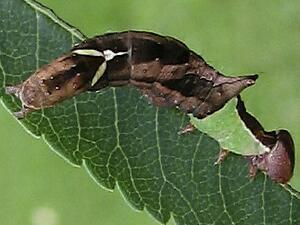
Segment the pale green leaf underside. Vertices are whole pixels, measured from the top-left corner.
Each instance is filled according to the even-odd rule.
[[[219,150],[218,143],[199,132],[191,135],[181,136],[177,134],[178,130],[187,123],[188,117],[175,110],[158,109],[150,105],[134,88],[110,88],[97,93],[86,93],[63,103],[56,107],[32,114],[21,123],[36,136],[42,136],[56,152],[75,165],[84,165],[93,178],[101,185],[112,190],[116,183],[130,204],[138,209],[146,208],[156,219],[162,222],[168,221],[172,213],[177,224],[277,224],[300,224],[300,205],[298,193],[272,182],[261,172],[253,183],[247,177],[247,163],[242,157],[234,155],[218,166],[213,165]],[[3,87],[19,83],[37,68],[66,51],[81,37],[80,33],[64,23],[43,7],[31,1],[17,0],[0,0],[0,81],[2,102],[11,110],[16,111],[21,106],[15,99],[4,94]]]
[[[237,103],[237,98],[232,98],[223,108],[211,115],[201,120],[194,117],[190,114],[191,122],[193,125],[204,133],[208,134],[216,140],[217,140],[222,149],[227,149],[235,153],[243,155],[254,155],[261,154],[271,150],[260,143],[246,126],[238,114],[236,109]]]

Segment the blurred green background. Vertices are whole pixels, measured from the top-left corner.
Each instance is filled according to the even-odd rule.
[[[300,123],[300,78],[298,73],[300,69],[300,28],[300,2],[295,0],[287,1],[278,1],[270,0],[260,1],[246,0],[242,1],[230,0],[150,0],[141,1],[137,0],[41,0],[41,2],[53,9],[59,16],[71,24],[79,28],[86,36],[91,36],[109,31],[118,31],[130,29],[148,30],[176,37],[184,42],[192,49],[199,53],[211,64],[216,68],[226,74],[236,74],[259,73],[260,77],[255,88],[249,88],[244,94],[248,109],[262,122],[266,129],[286,128],[291,131],[296,143],[296,150],[300,149],[300,131],[298,127]],[[137,213],[128,206],[118,191],[112,193],[99,188],[83,169],[75,169],[54,153],[43,141],[31,137],[4,108],[0,107],[0,133],[1,139],[0,146],[1,154],[0,161],[1,167],[0,178],[0,224],[13,225],[25,224],[44,225],[107,225],[114,224],[131,225],[138,224],[148,225],[158,224],[145,212]],[[295,175],[292,181],[293,186],[300,190],[300,163],[296,162]]]

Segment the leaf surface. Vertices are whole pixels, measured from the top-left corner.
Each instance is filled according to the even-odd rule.
[[[252,183],[247,176],[247,163],[241,156],[233,155],[220,165],[214,167],[214,162],[219,151],[218,143],[199,131],[193,134],[181,136],[176,133],[188,122],[188,117],[176,110],[161,109],[151,106],[134,88],[112,88],[96,93],[84,93],[53,108],[35,112],[21,122],[34,136],[42,136],[52,149],[74,165],[84,166],[96,182],[107,189],[113,189],[117,184],[126,199],[136,209],[146,209],[160,222],[167,222],[172,214],[177,224],[300,224],[299,212],[300,207],[299,196],[294,190],[274,183],[261,172]],[[0,5],[0,75],[1,99],[9,110],[16,111],[20,108],[20,104],[16,99],[4,94],[4,86],[20,83],[39,67],[68,50],[84,36],[56,17],[51,11],[32,1],[16,0],[1,0]]]

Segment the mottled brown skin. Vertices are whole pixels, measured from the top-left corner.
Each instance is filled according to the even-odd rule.
[[[242,90],[255,83],[257,75],[236,77],[226,77],[207,64],[202,57],[190,50],[185,44],[173,38],[162,36],[148,32],[127,31],[118,33],[111,33],[85,40],[76,46],[69,52],[40,69],[20,85],[7,87],[7,93],[18,95],[24,108],[16,114],[21,119],[30,111],[52,106],[84,91],[98,91],[109,86],[117,86],[130,85],[139,89],[155,106],[171,107],[178,106],[183,112],[190,113],[199,118],[203,118],[222,108],[228,100],[238,95]],[[88,56],[72,54],[74,50],[92,49],[102,53],[107,50],[117,53],[122,52],[128,52],[106,61],[107,66],[103,75],[93,87],[92,80],[99,66],[104,62],[105,58],[100,56]]]
[[[272,132],[265,131],[261,124],[257,120],[257,119],[247,112],[243,102],[239,95],[238,98],[237,110],[242,120],[246,126],[261,143],[268,147],[271,150],[261,155],[246,156],[249,161],[249,176],[254,178],[258,170],[265,171],[268,176],[273,180],[280,183],[287,183],[291,178],[293,174],[295,157],[295,150],[293,141],[292,137],[288,131],[286,130],[270,131]]]
[[[47,65],[42,67],[20,85],[9,87],[6,88],[6,92],[10,94],[14,94],[19,97],[23,105],[23,109],[15,114],[18,118],[22,118],[26,116],[26,114],[34,110],[50,107],[64,100],[72,97],[86,90],[90,85],[90,81],[101,64],[104,60],[102,57],[96,57],[84,56],[70,53],[56,59]]]
[[[245,88],[254,84],[258,75],[235,77],[228,77],[223,75],[207,64],[202,57],[192,51],[183,43],[171,37],[166,37],[147,32],[128,31],[130,32],[112,33],[105,36],[101,36],[82,43],[75,47],[81,49],[97,46],[97,50],[102,51],[107,48],[119,52],[125,51],[131,48],[131,55],[125,55],[120,57],[114,61],[108,62],[108,66],[105,74],[92,89],[97,91],[105,86],[116,86],[129,84],[138,88],[150,101],[153,104],[160,107],[171,107],[178,106],[183,112],[190,113],[199,118],[203,118],[223,107],[228,100],[237,95]],[[118,69],[116,69],[116,63],[118,63]],[[115,46],[110,48],[107,46]]]

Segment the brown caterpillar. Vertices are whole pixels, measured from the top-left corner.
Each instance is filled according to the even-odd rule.
[[[161,36],[150,32],[127,31],[118,33],[110,33],[88,39],[77,45],[68,52],[38,70],[22,83],[15,86],[6,87],[7,93],[16,95],[22,102],[22,110],[15,113],[16,117],[23,118],[31,111],[53,106],[62,101],[85,91],[98,91],[109,86],[116,86],[131,85],[138,89],[156,106],[172,107],[176,106],[185,113],[189,113],[198,118],[202,119],[220,109],[231,99],[239,95],[242,90],[254,84],[258,76],[254,75],[234,77],[224,76],[205,62],[203,58],[192,51],[183,43],[173,38]],[[255,118],[247,113],[240,98],[237,108],[241,118],[256,138],[272,150],[262,155],[248,156],[253,177],[258,169],[266,171],[272,179],[285,184],[292,176],[294,165],[294,148],[293,141],[289,133],[285,130],[266,132]]]
[[[14,86],[6,87],[6,93],[15,94],[22,101],[22,110],[14,114],[19,118],[24,118],[29,112],[54,105],[84,91],[97,91],[109,86],[131,85],[139,89],[154,105],[170,107],[177,106],[186,113],[191,113],[198,118],[203,118],[223,107],[227,101],[236,96],[245,88],[255,83],[257,75],[234,77],[224,76],[206,63],[203,58],[192,51],[183,43],[173,38],[161,36],[153,33],[133,31],[105,34],[84,41],[59,58],[42,67],[21,84]]]

